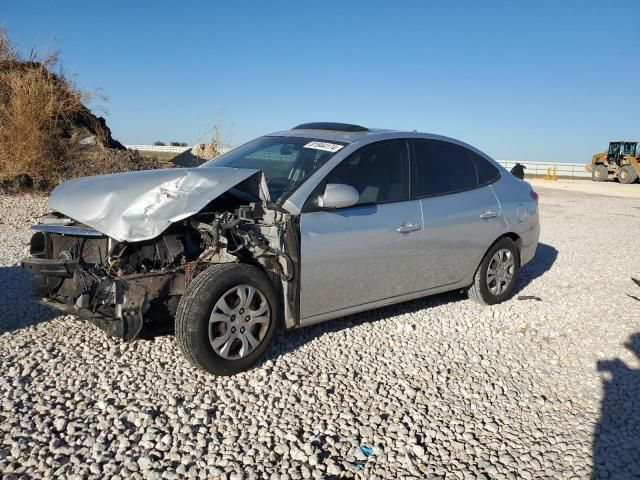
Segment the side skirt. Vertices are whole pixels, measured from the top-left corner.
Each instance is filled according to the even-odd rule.
[[[308,317],[302,318],[300,322],[300,327],[311,325],[338,318],[353,314],[403,302],[436,294],[465,288],[469,286],[469,282],[465,280],[460,282],[430,289],[399,296],[384,299],[335,311],[325,313]]]

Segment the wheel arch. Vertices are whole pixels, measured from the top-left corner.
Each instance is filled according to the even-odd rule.
[[[515,243],[518,248],[518,253],[521,258],[522,252],[522,239],[517,233],[509,231],[502,234],[498,237],[485,249],[477,263],[476,269],[474,271],[474,275],[477,270],[481,264],[483,260],[487,254],[497,243],[505,238],[509,238]]]
[[[520,236],[514,232],[505,232],[498,237],[485,251],[475,270],[467,291],[469,298],[481,304],[490,305],[504,301],[512,294],[520,266],[520,259],[522,255],[522,241]],[[484,263],[493,249],[498,248],[497,244],[506,239],[510,239],[517,248],[513,249],[517,252],[518,260],[515,264],[514,278],[510,280],[511,283],[507,286],[507,290],[502,292],[498,292],[492,297],[488,290],[488,287],[484,278],[486,274]]]
[[[514,232],[507,232],[495,240],[489,248],[489,249],[499,241],[504,238],[509,238],[514,241],[520,250],[522,247],[522,240],[520,236]]]
[[[278,310],[280,313],[277,318],[278,328],[283,330],[287,328],[284,312],[285,304],[286,300],[282,280],[275,272],[252,257],[239,260],[238,264],[243,264],[252,266],[262,271],[267,277],[274,289],[278,303]]]
[[[278,303],[278,308],[281,315],[278,316],[278,328],[286,328],[286,323],[284,320],[284,316],[282,313],[284,310],[284,305],[286,300],[284,296],[284,291],[281,278],[272,270],[252,257],[246,257],[235,262],[231,261],[215,263],[211,264],[199,271],[196,276],[201,274],[210,267],[216,265],[247,265],[256,268],[264,273],[274,289]],[[196,278],[197,277],[192,277],[191,282]]]
[[[249,262],[224,262],[210,265],[190,282],[179,303],[175,321],[175,328],[177,343],[185,357],[191,364],[208,372],[220,375],[230,375],[249,368],[262,356],[277,328],[277,319],[268,330],[265,342],[245,356],[238,359],[221,358],[211,347],[210,341],[207,337],[208,323],[213,306],[228,287],[244,283],[251,284],[260,291],[271,305],[278,301],[278,296],[273,283],[268,274],[257,276],[257,270],[262,272]],[[279,313],[272,310],[272,315]]]
[[[482,260],[493,247],[497,243],[503,239],[508,238],[512,240],[518,248],[520,256],[521,255],[522,245],[522,239],[517,233],[513,232],[506,232],[501,235],[492,242],[485,250],[481,258],[480,263]]]

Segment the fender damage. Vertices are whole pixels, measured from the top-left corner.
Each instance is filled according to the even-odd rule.
[[[41,302],[63,311],[88,319],[111,335],[128,340],[138,337],[146,327],[163,329],[161,324],[171,318],[181,297],[191,280],[211,263],[244,262],[261,266],[269,273],[283,295],[284,315],[287,326],[295,326],[296,280],[298,244],[294,220],[285,210],[271,203],[262,171],[208,166],[203,168],[142,171],[82,178],[63,183],[52,192],[49,203],[52,212],[33,227],[35,233],[31,242],[31,255],[23,260],[23,267],[34,274],[36,295]]]

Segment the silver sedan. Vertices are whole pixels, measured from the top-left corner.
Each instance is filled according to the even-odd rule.
[[[536,194],[528,183],[515,177],[483,152],[463,142],[431,134],[370,129],[351,124],[311,123],[261,137],[196,168],[134,172],[77,179],[56,187],[50,199],[51,214],[36,226],[30,255],[22,264],[36,275],[39,299],[46,304],[86,318],[110,334],[129,341],[164,325],[173,329],[184,354],[194,365],[216,374],[232,374],[250,367],[263,355],[278,326],[292,329],[387,305],[450,290],[466,289],[470,298],[484,304],[500,303],[511,296],[520,268],[534,257],[540,232]]]

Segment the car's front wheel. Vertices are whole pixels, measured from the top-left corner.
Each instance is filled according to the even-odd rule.
[[[486,254],[478,268],[474,277],[474,282],[468,289],[468,297],[481,304],[490,305],[500,303],[511,296],[518,277],[520,266],[520,259],[519,250],[514,241],[509,238],[503,238],[494,244],[492,248]]]
[[[175,332],[178,344],[186,358],[194,365],[210,373],[218,375],[232,375],[251,367],[264,353],[275,331],[277,322],[277,298],[271,281],[263,271],[253,266],[241,264],[218,264],[212,266],[197,276],[188,286],[178,306]]]

